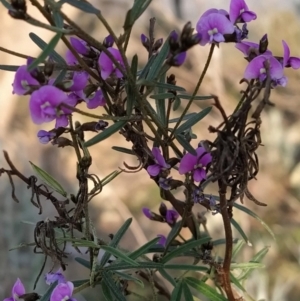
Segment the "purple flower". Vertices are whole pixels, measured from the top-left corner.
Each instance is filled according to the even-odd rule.
[[[184,62],[186,58],[187,53],[186,52],[182,52],[177,54],[172,58],[171,62],[171,66],[177,66],[177,67],[182,65]]]
[[[56,128],[61,127],[65,127],[68,123],[67,115],[71,114],[70,110],[62,107],[58,108],[59,104],[65,103],[74,106],[75,104],[74,100],[68,97],[64,92],[53,86],[46,85],[42,87],[38,90],[33,92],[30,99],[29,106],[30,111],[33,122],[37,124],[41,124],[45,122],[49,122],[56,119]]]
[[[60,268],[58,271],[54,273],[52,272],[46,274],[45,277],[45,281],[47,285],[50,285],[55,282],[58,281],[58,285],[60,283],[65,283],[66,281],[66,280],[63,274],[62,275],[62,271]]]
[[[160,238],[157,243],[157,244],[161,245],[165,247],[167,240],[167,239],[164,235],[160,234],[159,234],[156,236]]]
[[[169,209],[171,210],[167,210],[165,218],[167,223],[171,225],[175,224],[177,219],[178,219],[179,215],[177,211],[173,209]]]
[[[71,37],[70,40],[70,42],[73,47],[79,54],[83,55],[87,55],[89,51],[89,47],[87,46],[87,42],[83,40],[77,38]]]
[[[238,43],[234,46],[239,50],[240,50],[247,58],[252,51],[258,55],[259,55],[259,44],[252,42],[246,41],[242,41],[244,42]],[[272,56],[272,52],[270,50],[266,50],[264,53],[264,55]]]
[[[14,285],[12,289],[12,296],[8,298],[6,298],[2,301],[19,301],[19,297],[25,294],[25,290],[24,286],[19,278],[18,278]]]
[[[118,78],[122,78],[123,76],[121,72],[114,64],[110,58],[103,52],[102,51],[99,57],[98,62],[98,64],[101,72],[101,76],[105,81],[110,75],[114,75]],[[111,47],[107,48],[107,49],[120,64],[124,67],[124,63],[121,56],[120,52],[116,49]]]
[[[221,14],[227,17],[228,15],[229,17],[229,13],[225,10],[223,9],[219,9],[211,8],[213,9],[209,9],[205,12],[204,12],[200,18],[200,19],[205,17],[213,13]]]
[[[242,25],[242,29],[241,29],[236,26],[235,28],[236,38],[236,42],[238,42],[238,43],[242,41],[243,40],[248,38],[248,34],[249,32],[247,28],[247,23],[245,23]]]
[[[16,72],[13,84],[13,94],[22,95],[23,95],[30,91],[30,86],[40,86],[40,84],[27,70],[28,65],[23,65],[19,67]]]
[[[202,38],[200,42],[200,45],[205,45],[208,43],[218,43],[223,42],[225,41],[224,34],[232,34],[234,31],[234,27],[233,25],[227,18],[224,14],[218,13],[211,13],[203,17],[201,17],[196,26],[197,32],[201,34]]]
[[[171,189],[170,184],[171,179],[172,181],[172,177],[165,178],[161,177],[160,177],[158,181],[159,186],[163,189],[165,190],[169,190]]]
[[[104,42],[103,40],[103,45],[107,48],[112,47],[114,43],[114,40],[112,36],[111,35],[107,35],[109,36],[105,37]]]
[[[244,0],[231,0],[229,14],[230,20],[233,24],[238,23],[250,22],[251,21],[256,19],[257,17],[255,13],[249,10]]]
[[[291,57],[290,54],[290,50],[286,42],[283,40],[282,42],[284,50],[283,62],[283,66],[286,67],[292,67],[294,69],[299,69],[300,67],[300,58],[298,57]]]
[[[68,281],[69,282],[63,283],[59,283],[54,289],[50,297],[50,301],[76,301],[76,299],[75,298],[71,298],[73,293],[74,287],[73,283]]]
[[[287,80],[284,76],[283,71],[283,67],[279,61],[272,56],[261,55],[256,57],[250,62],[246,68],[244,75],[244,78],[248,80],[253,79],[257,79],[262,82],[267,78],[267,72],[266,65],[268,62],[269,66],[269,71],[273,86],[279,85],[284,86],[286,85]]]
[[[83,91],[80,91],[75,94],[81,99],[84,100],[86,104],[89,109],[94,109],[100,106],[104,106],[106,103],[103,93],[101,89],[100,89],[95,92],[91,94],[87,97]]]
[[[143,214],[148,218],[151,219],[153,218],[153,214],[151,210],[149,208],[145,207],[142,209]]]
[[[71,73],[71,84],[69,88],[67,89],[70,91],[78,91],[83,90],[86,86],[88,82],[89,76],[89,75],[87,72],[83,71],[81,72],[75,72]]]
[[[166,163],[165,159],[164,158],[161,153],[160,149],[157,147],[153,147],[152,152],[152,153],[154,157],[155,164],[151,165],[148,166],[147,171],[148,172],[150,176],[157,176],[162,170],[169,169],[170,167],[170,165]]]
[[[204,179],[206,178],[206,172],[204,168],[205,167],[212,161],[212,157],[210,153],[207,153],[204,147],[198,147],[196,150],[197,155],[196,156],[192,154],[188,153],[184,155],[180,162],[179,169],[179,173],[181,174],[185,174],[188,172],[192,172],[194,181],[199,182]]]
[[[55,133],[50,131],[50,132],[44,130],[40,130],[37,134],[37,136],[39,139],[40,143],[45,144],[46,144],[55,137],[56,134]]]
[[[68,49],[65,56],[66,57],[66,61],[68,65],[76,65],[78,62],[77,58],[74,56],[72,52]]]

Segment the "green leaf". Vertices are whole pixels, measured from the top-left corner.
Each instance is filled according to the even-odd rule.
[[[41,49],[44,50],[47,46],[49,44],[44,41],[38,36],[34,33],[31,32],[30,34],[29,32],[29,36],[34,43]],[[53,60],[62,65],[67,65],[63,57],[61,56],[53,49],[50,54],[51,58],[53,58]]]
[[[180,301],[181,299],[182,292],[183,288],[182,285],[182,281],[181,281],[179,282],[178,282],[173,291],[171,297],[171,301]]]
[[[237,279],[237,277],[236,279],[232,273],[230,273],[230,279],[233,284],[238,288],[244,292],[246,292],[245,288],[243,287]]]
[[[139,73],[138,82],[141,82],[142,79],[145,79],[154,61],[156,57],[154,54],[148,61],[145,66],[142,70],[137,73]],[[137,87],[139,88],[138,85]]]
[[[152,240],[148,242],[142,246],[138,249],[132,252],[127,256],[132,259],[136,259],[145,254],[148,253],[149,248],[157,243],[159,239],[159,237],[157,237]]]
[[[53,84],[54,87],[56,85],[63,81],[67,73],[67,70],[65,69],[63,70],[61,70],[59,74],[56,78]]]
[[[231,267],[232,271],[234,269],[253,269],[264,268],[265,266],[264,264],[257,262],[253,262],[249,261],[251,262],[239,263],[231,263],[230,269]]]
[[[169,253],[161,259],[161,263],[165,263],[183,253],[191,249],[199,246],[210,241],[212,239],[208,236],[206,237],[204,237],[197,240],[192,240],[178,247],[174,250]]]
[[[264,247],[263,249],[258,252],[258,253],[254,255],[250,262],[257,263],[259,263],[265,256],[268,252],[269,251],[269,247]],[[254,270],[252,269],[247,269],[243,274],[238,277],[238,281],[239,280],[247,279],[252,271]]]
[[[136,283],[143,288],[144,288],[144,284],[141,280],[136,277],[133,276],[119,271],[115,271],[114,273],[119,276],[119,277],[128,281],[132,281]]]
[[[75,261],[76,261],[80,264],[89,269],[90,269],[91,265],[90,262],[84,259],[79,257],[75,257]]]
[[[161,123],[165,127],[167,123],[166,120],[166,111],[165,100],[163,99],[155,99],[156,111],[156,112]],[[165,84],[165,75],[164,73],[161,77],[160,75],[159,83]],[[158,91],[159,94],[163,92],[164,89],[161,87],[157,87]]]
[[[46,292],[39,300],[40,301],[49,301],[50,299],[50,295],[51,297],[52,292],[57,285],[58,283],[58,281],[54,281],[56,282],[52,283]]]
[[[102,178],[101,183],[102,187],[103,187],[109,183],[114,179],[120,174],[124,171],[121,170],[117,170],[115,171],[114,171],[107,176],[103,179]]]
[[[168,281],[175,287],[177,284],[173,277],[169,274],[166,272],[165,268],[161,269],[158,269],[159,273]]]
[[[121,120],[123,121],[118,121],[111,126],[106,129],[95,136],[91,139],[84,143],[85,148],[86,147],[89,147],[98,143],[104,140],[120,130],[127,122],[128,121]]]
[[[150,96],[151,99],[157,99],[161,100],[169,98],[174,98],[175,95],[172,93],[158,93],[160,94],[155,94]]]
[[[235,202],[233,205],[235,207],[244,212],[253,217],[260,222],[269,233],[275,241],[277,241],[276,240],[275,236],[273,232],[270,228],[262,219],[249,209]]]
[[[231,223],[240,234],[246,243],[250,246],[252,246],[251,242],[248,239],[246,235],[243,230],[237,222],[232,218],[231,221]]]
[[[138,18],[140,17],[147,8],[151,2],[153,0],[135,0],[132,8],[127,12],[125,20],[123,27],[125,31],[130,29]]]
[[[189,129],[201,120],[211,111],[212,107],[208,107],[204,109],[203,110],[187,120],[186,122],[178,127],[175,132],[175,135],[184,132],[184,131]]]
[[[47,45],[43,50],[41,54],[27,67],[28,72],[29,71],[31,71],[39,65],[39,64],[44,62],[48,56],[53,56],[54,50],[54,49],[58,43],[62,35],[62,33],[57,33],[50,41]],[[32,33],[30,33],[29,35],[31,38]],[[53,59],[55,59],[54,56]]]
[[[111,247],[117,247],[117,246],[124,235],[128,229],[132,221],[132,218],[128,218],[122,226],[117,232],[114,236],[109,245]],[[110,254],[106,252],[103,256],[100,262],[99,266],[102,267],[106,264],[109,259],[110,255]]]
[[[213,96],[196,96],[192,99],[195,100],[206,100],[213,99]],[[192,96],[191,95],[181,94],[176,96],[178,96],[178,97],[182,99],[186,99],[188,100],[192,98]]]
[[[60,184],[59,182],[55,180],[52,176],[45,171],[29,161],[33,169],[37,174],[45,183],[45,184],[49,186],[54,190],[60,194],[65,197],[67,197],[67,193],[64,189]]]
[[[196,156],[197,155],[196,151],[185,138],[183,135],[179,134],[175,135],[175,137],[182,147],[188,152]]]
[[[52,15],[53,13],[53,17],[55,24],[57,27],[62,29],[64,25],[64,22],[62,17],[59,11],[53,10]]]
[[[184,281],[182,281],[183,292],[184,298],[185,301],[194,301],[194,299],[190,290],[186,282]]]
[[[113,299],[113,297],[111,293],[110,289],[103,280],[101,284],[102,290],[102,292],[104,297],[106,301],[112,301]]]
[[[163,63],[165,60],[169,52],[169,44],[168,40],[167,40],[162,47],[160,51],[156,57],[152,65],[146,78],[151,81],[155,80],[159,74],[160,70],[162,69]],[[156,83],[155,86],[157,86]]]
[[[66,3],[84,12],[97,15],[100,15],[101,12],[91,4],[85,1],[77,0],[62,0],[57,3],[61,5],[62,5]]]
[[[17,69],[21,66],[15,65],[0,65],[0,70],[8,71],[12,71],[13,72],[17,71]]]
[[[233,248],[232,256],[232,260],[234,260],[237,256],[241,250],[244,245],[245,241],[243,240],[239,240],[235,246]]]
[[[9,10],[13,10],[13,9],[10,3],[4,0],[0,0],[0,1],[4,6],[5,8]]]
[[[228,301],[225,297],[220,294],[214,289],[212,288],[208,285],[200,280],[197,279],[192,277],[186,277],[185,280],[188,285],[194,288],[199,292],[205,296],[211,301]]]
[[[193,112],[193,113],[186,114],[182,119],[182,121],[187,120],[196,115],[197,114]],[[170,118],[169,123],[175,123],[179,121],[180,117],[178,117],[176,118],[171,119]]]
[[[119,259],[122,260],[127,263],[130,264],[135,267],[140,265],[139,264],[139,263],[130,258],[125,254],[121,251],[114,247],[102,245],[101,248],[102,249],[109,253],[109,254],[113,255]]]
[[[76,280],[71,282],[74,284],[74,287],[78,287],[86,283],[90,283],[90,279],[85,279],[81,280]]]
[[[102,274],[103,283],[107,286],[111,294],[115,296],[116,300],[121,301],[126,301],[126,299],[122,293],[121,292],[120,287],[118,287],[115,283],[115,281],[111,272],[106,272],[105,270]],[[115,299],[111,299],[110,301],[114,300]]]
[[[102,269],[109,271],[119,270],[136,269],[136,267],[133,267],[133,266],[126,263],[114,263]],[[163,264],[150,261],[140,261],[139,264],[139,269],[160,269],[164,267]]]
[[[181,220],[177,222],[176,223],[171,229],[171,230],[168,235],[166,240],[166,244],[168,247],[170,243],[175,239],[176,239],[176,238],[180,231],[182,227],[182,222]]]
[[[172,107],[173,111],[176,111],[181,105],[181,99],[177,96],[176,95],[174,102],[173,101],[173,105]],[[178,118],[174,118],[178,120],[180,119]],[[171,121],[171,120],[169,120],[169,124]],[[173,120],[175,119],[172,119],[172,121]]]
[[[116,151],[132,155],[134,155],[134,152],[130,149],[125,148],[123,147],[113,146],[112,149]]]

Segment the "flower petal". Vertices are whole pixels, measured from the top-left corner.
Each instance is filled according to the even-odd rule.
[[[299,69],[300,67],[300,58],[296,57],[290,57],[289,61],[288,62],[290,66],[294,69]]]
[[[184,155],[180,162],[179,169],[179,174],[184,174],[193,170],[195,165],[197,164],[197,156],[195,156],[189,153],[188,153]]]
[[[155,165],[151,165],[147,167],[147,171],[150,176],[157,176],[159,173],[161,169],[161,166],[157,164],[153,164]]]
[[[204,169],[202,168],[198,168],[194,171],[193,176],[194,181],[199,182],[206,178],[206,173]]]
[[[212,157],[210,153],[205,153],[207,154],[203,155],[199,161],[199,163],[203,164],[202,165],[202,166],[206,166],[212,161]]]
[[[19,278],[18,278],[14,285],[12,289],[12,295],[15,300],[15,295],[20,296],[25,294],[25,288],[23,284]]]
[[[282,40],[283,50],[284,50],[283,61],[283,66],[285,67],[288,63],[288,61],[290,57],[290,50],[287,44],[284,40]]]
[[[69,282],[65,283],[61,283],[56,286],[52,292],[51,296],[50,297],[50,301],[61,301],[65,299],[66,297],[71,298],[73,290],[71,286],[70,288]]]

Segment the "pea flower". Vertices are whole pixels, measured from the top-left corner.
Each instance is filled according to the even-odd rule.
[[[164,178],[165,177],[160,177],[158,181],[158,183],[160,187],[161,188],[165,190],[170,190],[171,188],[170,184],[172,180],[172,177]]]
[[[212,161],[212,157],[210,153],[207,153],[204,147],[198,147],[196,150],[197,155],[196,156],[192,154],[188,153],[184,155],[180,162],[179,169],[179,173],[181,174],[185,174],[188,172],[192,172],[194,181],[199,182],[206,178],[206,170],[203,168],[205,167]]]
[[[30,111],[33,122],[37,124],[41,124],[45,122],[49,122],[56,119],[56,128],[61,127],[65,127],[68,123],[67,116],[71,114],[70,110],[62,107],[58,108],[59,105],[63,103],[73,106],[76,104],[73,99],[68,97],[64,92],[57,88],[53,86],[48,85],[40,88],[40,89],[33,92],[30,99],[29,106]]]
[[[156,176],[163,170],[169,169],[170,167],[170,165],[166,163],[165,159],[164,158],[161,153],[160,149],[157,147],[153,147],[152,152],[152,153],[154,157],[155,164],[151,165],[148,166],[147,171],[148,172],[150,176]]]
[[[70,97],[75,99],[80,100],[80,99],[84,101],[89,109],[94,109],[100,106],[104,106],[106,103],[103,93],[101,89],[100,89],[88,96],[87,97],[83,90],[70,94]]]
[[[68,282],[63,283],[59,283],[54,289],[50,297],[50,301],[76,301],[76,299],[71,297],[74,289],[74,287],[73,283],[68,281]]]
[[[114,75],[118,78],[122,78],[124,76],[123,75],[120,70],[116,67],[110,58],[103,52],[101,52],[101,53],[98,60],[99,69],[100,67],[101,76],[105,81],[109,76]],[[120,53],[119,50],[115,49],[116,48],[109,47],[107,49],[118,62],[124,67],[124,63]]]
[[[160,238],[157,243],[159,245],[161,245],[165,247],[167,240],[167,239],[164,235],[160,234],[159,234],[156,236]]]
[[[89,75],[87,72],[83,71],[84,72],[74,72],[70,74],[71,85],[70,86],[68,89],[70,91],[79,91],[84,89],[88,83]]]
[[[233,24],[238,23],[242,23],[249,22],[256,19],[257,17],[257,15],[253,12],[249,10],[247,4],[246,6],[245,0],[231,0],[230,4],[230,8],[229,15],[230,20]]]
[[[270,65],[269,66],[269,72],[272,82],[273,87],[277,86],[278,85],[285,86],[287,82],[287,80],[283,73],[283,67],[281,63],[275,58],[272,56],[260,55],[251,60],[246,69],[244,73],[244,78],[248,80],[253,79],[257,79],[262,82],[267,78],[267,73],[266,64]]]
[[[31,88],[29,87],[32,86],[40,86],[40,83],[31,75],[29,71],[27,71],[27,65],[22,65],[17,69],[13,83],[13,94],[22,95],[23,95],[29,92]]]
[[[84,55],[88,55],[90,49],[88,46],[86,41],[72,37],[70,38],[70,42],[73,48],[75,49],[78,54]],[[66,53],[66,60],[69,65],[76,65],[78,62],[76,58],[70,50],[68,49]]]
[[[155,216],[154,215],[150,209],[146,207],[145,206],[142,210],[143,214],[148,218],[151,219]]]
[[[235,47],[239,50],[247,57],[249,56],[251,52],[255,52],[258,56],[259,52],[259,44],[257,43],[252,42],[248,41],[243,41],[239,43],[236,43]],[[270,50],[266,50],[263,54],[265,55],[272,56],[272,52]]]
[[[12,289],[12,296],[8,298],[6,298],[2,301],[19,301],[19,297],[25,294],[25,289],[23,284],[19,278],[18,278],[14,285]]]
[[[204,14],[204,17],[202,16],[197,23],[196,28],[197,32],[201,34],[202,38],[200,42],[200,45],[205,45],[208,43],[218,43],[223,42],[225,41],[224,34],[232,34],[234,31],[234,26],[223,13],[210,13],[207,15]]]
[[[45,144],[46,144],[53,139],[56,135],[55,133],[50,131],[41,130],[37,133],[37,137],[39,138],[40,143]]]
[[[57,272],[51,272],[46,274],[45,277],[45,281],[47,285],[50,285],[55,282],[58,281],[58,285],[60,283],[65,283],[66,281],[66,280],[63,274],[61,269],[58,269]]]
[[[174,209],[170,209],[168,210],[167,210],[165,218],[167,223],[171,225],[175,224],[179,216],[179,213]]]
[[[286,42],[283,40],[282,42],[284,50],[283,62],[283,66],[286,67],[292,67],[294,69],[299,69],[300,67],[300,58],[298,57],[291,57],[290,54],[290,50]]]

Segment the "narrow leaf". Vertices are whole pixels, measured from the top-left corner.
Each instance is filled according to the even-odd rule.
[[[137,84],[151,87],[158,87],[162,88],[166,90],[179,91],[184,91],[186,90],[182,87],[162,82],[159,82],[155,80],[143,79],[139,79],[137,82]],[[174,97],[174,94],[173,95]]]
[[[109,254],[113,255],[117,258],[124,261],[125,262],[132,265],[133,266],[139,266],[139,263],[130,258],[125,254],[121,251],[114,247],[102,245],[101,248],[102,249],[109,253]]]
[[[205,296],[211,301],[228,301],[225,297],[220,294],[214,289],[212,288],[208,285],[200,280],[197,279],[192,277],[186,277],[185,280],[188,285],[194,288],[199,292]]]
[[[157,114],[160,121],[163,125],[165,128],[166,124],[166,112],[165,99],[155,99],[156,111]],[[164,74],[160,77],[159,82],[160,83],[164,84],[165,82],[165,74]],[[157,86],[158,92],[159,94],[163,92],[164,89],[161,87]]]
[[[86,283],[90,283],[90,279],[85,279],[81,280],[76,280],[71,282],[74,284],[74,287],[78,287]]]
[[[178,282],[175,288],[172,293],[171,297],[171,301],[180,301],[181,299],[182,292],[183,288],[182,285],[182,281]]]
[[[126,301],[126,299],[122,293],[120,287],[118,287],[115,283],[115,281],[111,273],[112,272],[103,272],[102,275],[103,282],[108,288],[111,294],[115,296],[116,300],[121,301]],[[113,300],[115,299],[110,299]]]
[[[160,93],[158,94],[154,94],[149,97],[152,99],[159,99],[161,100],[169,98],[174,98],[174,94],[172,93]]]
[[[249,209],[235,202],[233,205],[235,207],[244,212],[253,217],[260,222],[269,233],[275,241],[277,241],[276,240],[275,236],[273,232],[270,228],[262,219]]]
[[[58,43],[62,35],[62,33],[57,33],[50,41],[39,56],[27,67],[28,71],[31,71],[39,65],[39,64],[44,62],[48,56],[50,56],[54,49]]]
[[[187,120],[194,116],[195,115],[197,114],[193,112],[193,113],[186,114],[182,119],[182,121]],[[175,123],[179,121],[180,117],[178,117],[176,118],[171,119],[170,118],[169,123]]]
[[[113,297],[111,293],[110,289],[103,280],[101,283],[102,291],[104,297],[106,301],[110,301],[113,300]]]
[[[230,279],[233,284],[238,288],[244,292],[246,292],[245,288],[241,285],[237,278],[236,279],[232,273],[230,273]]]
[[[193,271],[202,271],[207,272],[208,270],[208,268],[204,266],[191,265],[185,264],[165,264],[164,267],[165,269],[176,270]]]
[[[181,105],[181,99],[177,96],[176,95],[174,102],[173,101],[173,105],[172,107],[173,111],[176,111]],[[179,120],[179,118],[175,118],[175,119]],[[170,121],[169,122],[170,124]]]
[[[32,33],[29,33],[29,36],[34,43],[41,49],[44,50],[47,46],[49,44],[44,41],[38,36],[34,33],[30,32]],[[62,65],[66,65],[66,63],[63,57],[61,56],[53,49],[49,54],[53,60]]]
[[[249,261],[251,262],[239,263],[231,263],[230,269],[231,267],[232,271],[234,269],[254,269],[263,268],[265,265],[261,263],[257,262],[253,262]]]
[[[127,122],[128,121],[118,121],[115,123],[114,124],[98,134],[91,139],[84,143],[85,148],[86,147],[89,147],[98,143],[104,140],[120,130]]]
[[[200,112],[195,115],[189,119],[183,124],[178,127],[175,132],[175,134],[179,134],[189,129],[201,120],[211,111],[212,107],[207,107]]]
[[[132,217],[125,221],[125,222],[122,226],[117,232],[114,236],[109,245],[111,247],[116,247],[128,229],[132,221]],[[102,267],[106,264],[110,257],[110,254],[106,252],[103,256],[100,262],[99,266]]]
[[[114,273],[123,279],[124,279],[128,281],[132,281],[136,283],[143,288],[144,288],[144,284],[141,280],[136,277],[133,276],[119,271],[115,271]]]
[[[123,147],[113,146],[112,149],[116,151],[132,155],[134,155],[134,152],[130,149],[125,148]]]
[[[57,3],[62,5],[66,3],[74,7],[75,7],[84,12],[92,14],[99,15],[101,12],[91,4],[89,2],[78,0],[62,0]]]
[[[10,3],[4,0],[0,0],[0,1],[4,6],[5,8],[9,10],[13,10],[13,9]]]
[[[134,87],[135,83],[131,84],[127,83],[125,87],[126,87],[127,96],[126,107],[126,112],[127,116],[130,116],[132,114],[132,110],[135,103],[135,94],[134,90],[135,86]],[[130,67],[133,79],[136,81],[138,64],[138,57],[139,56],[135,55],[134,56],[131,63],[131,67]]]
[[[196,151],[185,138],[181,134],[177,134],[177,136],[175,133],[175,136],[177,140],[186,151],[196,156],[197,155]]]
[[[175,287],[177,283],[176,282],[172,276],[166,272],[165,268],[161,269],[158,270],[161,275]]]
[[[196,240],[192,240],[178,247],[174,250],[169,253],[160,260],[162,261],[160,262],[165,263],[183,253],[186,251],[190,250],[192,248],[198,247],[203,244],[208,242],[212,239],[208,236]]]
[[[55,24],[57,27],[62,29],[64,24],[63,18],[62,17],[59,11],[53,10],[52,15],[53,13],[53,17]]]
[[[241,238],[233,248],[232,256],[232,260],[234,260],[240,252],[243,247],[245,243],[243,239],[242,241]]]
[[[90,269],[91,265],[90,262],[84,259],[79,257],[75,257],[75,261],[76,261],[80,264],[89,269]]]
[[[145,79],[154,61],[156,57],[154,54],[148,61],[143,69],[138,72],[139,76],[138,78],[138,82],[137,84],[141,82],[142,79]]]
[[[52,176],[42,169],[31,162],[29,160],[29,162],[34,170],[37,174],[45,183],[45,184],[49,186],[54,190],[60,194],[65,197],[67,196],[67,192],[64,189],[60,184],[59,182],[55,180]]]
[[[132,259],[136,259],[145,254],[149,252],[149,248],[157,243],[159,239],[159,237],[157,237],[142,246],[138,249],[129,254],[128,257]]]
[[[231,223],[239,233],[247,244],[250,246],[252,246],[251,242],[248,239],[246,235],[243,230],[237,222],[232,218],[231,221]]]
[[[196,96],[192,99],[195,100],[206,100],[213,99],[213,96]],[[192,96],[191,95],[181,94],[176,96],[178,96],[178,97],[182,99],[186,99],[188,100],[192,98]]]
[[[193,301],[194,299],[190,290],[186,282],[184,281],[182,281],[183,292],[184,298],[185,301]]]

